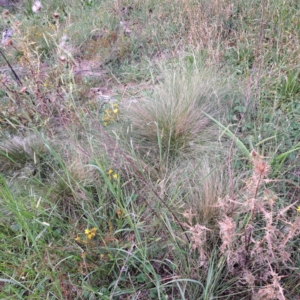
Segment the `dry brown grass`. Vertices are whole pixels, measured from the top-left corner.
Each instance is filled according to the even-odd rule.
[[[227,265],[228,269],[231,274],[240,278],[236,285],[247,286],[252,292],[254,299],[286,299],[284,295],[284,284],[281,279],[289,272],[289,269],[295,267],[295,262],[292,258],[294,250],[292,246],[293,240],[299,236],[300,232],[299,228],[300,218],[296,214],[294,204],[286,205],[279,204],[280,200],[276,195],[265,186],[270,182],[268,175],[270,171],[270,167],[267,161],[255,151],[252,151],[253,174],[246,182],[245,189],[238,194],[242,195],[237,199],[230,199],[228,198],[220,199],[220,207],[221,217],[219,222],[220,230],[220,235],[222,240],[221,251],[227,258]]]
[[[206,51],[216,57],[220,57],[218,45],[221,40],[225,42],[230,43],[229,34],[230,36],[230,20],[233,14],[234,4],[226,0],[217,0],[212,3],[207,1],[198,2],[193,4],[189,1],[183,0],[184,11],[181,13],[187,15],[188,30],[187,34],[189,42],[198,47]]]

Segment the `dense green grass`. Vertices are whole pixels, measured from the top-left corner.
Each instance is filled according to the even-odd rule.
[[[0,29],[14,28],[13,36],[1,46],[0,73],[0,299],[9,299],[295,299],[299,296],[300,155],[299,50],[299,5],[297,1],[206,1],[179,0],[175,1],[148,0],[144,1],[46,1],[39,13],[32,13],[32,1],[26,0],[6,9],[1,8]]]

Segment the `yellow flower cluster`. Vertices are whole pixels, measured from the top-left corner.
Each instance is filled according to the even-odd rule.
[[[108,176],[110,180],[117,180],[118,178],[118,174],[116,173],[111,169],[109,169],[107,173]]]
[[[87,229],[85,230],[85,234],[87,238],[88,240],[89,238],[89,240],[95,237],[96,235],[97,228],[95,227],[91,229]]]
[[[114,103],[112,107],[104,110],[104,115],[103,119],[104,123],[103,122],[104,126],[110,125],[109,124],[112,122],[117,120],[119,112],[118,104],[116,103]]]
[[[297,210],[300,214],[300,206],[299,207],[298,205]]]

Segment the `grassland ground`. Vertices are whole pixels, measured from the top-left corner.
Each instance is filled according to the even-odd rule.
[[[85,0],[23,1],[0,1],[0,30],[2,35],[0,55],[0,299],[172,299],[203,300],[216,299],[249,300],[298,299],[300,292],[300,198],[300,113],[299,54],[300,22],[298,1],[194,0],[157,0],[131,1]]]

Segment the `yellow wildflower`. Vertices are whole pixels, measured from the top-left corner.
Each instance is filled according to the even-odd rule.
[[[114,114],[118,114],[118,108],[116,108],[113,110]]]
[[[117,180],[118,179],[118,175],[119,174],[115,173],[112,175],[113,179]]]
[[[89,230],[90,229],[87,229],[85,231],[85,233],[88,239],[91,239],[96,236],[97,227],[96,229],[95,227]]]
[[[300,214],[300,206],[299,207],[298,205],[297,210]]]

